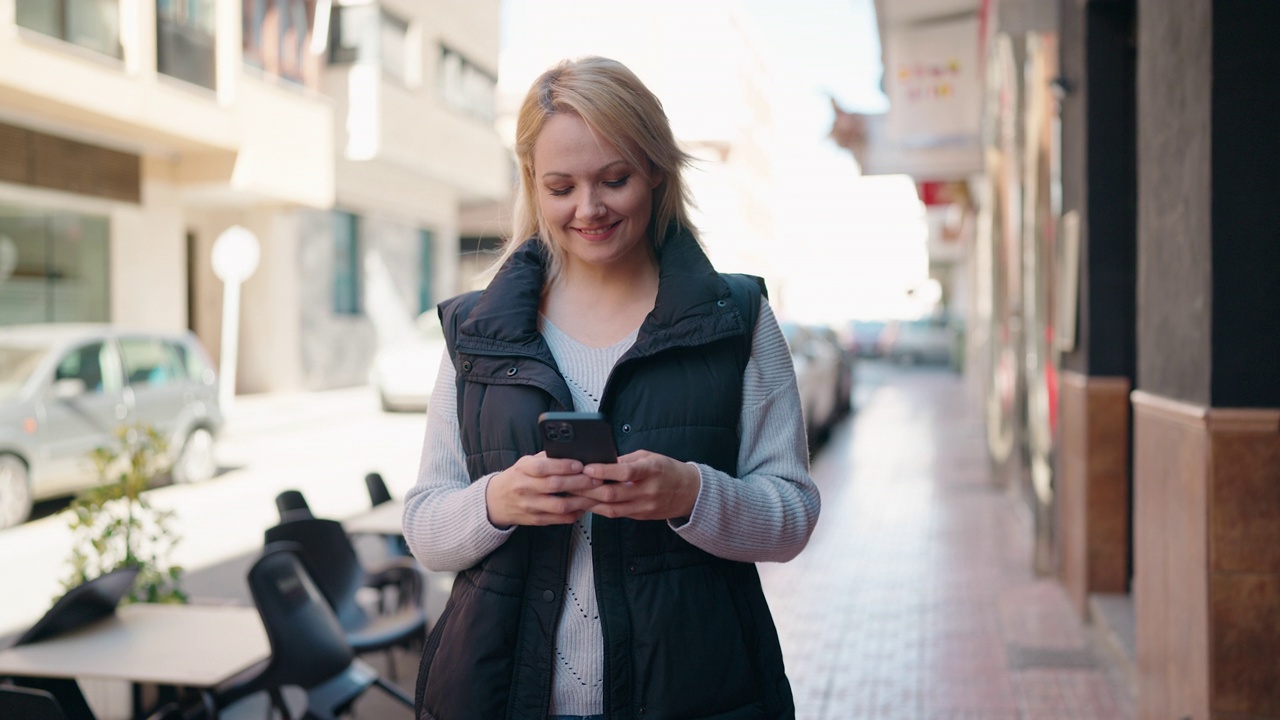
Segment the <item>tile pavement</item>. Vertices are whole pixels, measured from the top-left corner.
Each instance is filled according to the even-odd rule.
[[[987,465],[980,416],[960,377],[942,370],[890,368],[868,364],[857,413],[842,425],[815,457],[812,472],[823,493],[823,515],[807,549],[791,563],[761,566],[761,574],[779,630],[800,720],[1129,720],[1135,716],[1131,689],[1095,644],[1056,580],[1036,575],[1032,567],[1031,527],[1019,500],[993,483]]]
[[[940,370],[889,367],[869,362],[860,370],[857,413],[839,426],[815,456],[812,472],[823,493],[823,515],[807,549],[790,563],[761,565],[761,575],[778,626],[800,720],[1132,720],[1136,713],[1129,683],[1091,637],[1056,580],[1036,575],[1032,566],[1031,527],[1019,500],[993,484],[987,466],[980,416],[959,375]],[[356,719],[395,720],[413,715],[373,692],[356,704]],[[416,657],[401,651],[394,660],[395,678],[409,688],[415,676]],[[251,700],[233,708],[228,720],[263,717],[265,708]],[[385,672],[386,660],[376,656],[370,660]]]

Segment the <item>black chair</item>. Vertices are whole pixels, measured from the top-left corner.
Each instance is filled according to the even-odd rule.
[[[371,503],[371,507],[376,507],[392,501],[392,497],[382,476],[376,472],[367,473],[364,479]],[[385,536],[386,542],[386,553],[393,557],[410,557],[411,553],[403,536],[399,535]]]
[[[282,522],[295,518],[308,518],[314,516],[302,492],[295,489],[288,489],[281,492],[276,496],[275,501],[280,518]]]
[[[113,614],[121,601],[133,588],[140,570],[136,567],[125,567],[96,577],[71,589],[58,599],[44,615],[14,641],[13,646],[33,644],[79,628]],[[59,716],[71,720],[94,720],[94,716],[76,681],[71,679],[12,676],[10,680],[15,686],[44,693],[53,697],[59,706]],[[0,713],[0,718],[21,718],[25,715]]]
[[[356,658],[354,650],[346,641],[338,619],[311,577],[298,553],[299,547],[288,543],[275,543],[267,547],[248,572],[248,584],[268,637],[271,653],[266,661],[230,680],[212,693],[212,708],[205,709],[209,716],[216,717],[219,710],[258,692],[267,692],[275,709],[287,720],[292,717],[281,689],[288,686],[301,687],[307,694],[306,719],[331,720],[347,712],[355,700],[371,687],[377,686],[408,708],[413,709],[413,699],[401,689],[383,679],[370,665]]]
[[[421,569],[412,558],[403,557],[389,558],[375,568],[367,569],[362,565],[350,538],[339,521],[320,518],[299,518],[284,522],[265,530],[265,545],[283,542],[294,543],[312,577],[338,618],[347,641],[358,655],[381,650],[387,652],[389,671],[394,668],[390,652],[397,647],[409,648],[425,640],[427,621],[424,595],[425,581]],[[372,609],[358,601],[363,588],[375,588],[379,594],[376,608]]]
[[[14,646],[34,643],[83,626],[114,613],[120,602],[133,588],[140,570],[138,567],[124,567],[89,580],[71,589],[58,599],[44,615],[14,642]]]
[[[380,505],[391,501],[392,498],[383,478],[379,473],[375,472],[367,473],[364,479],[371,503],[371,506],[376,507]]]
[[[50,692],[31,688],[0,685],[0,718],[7,720],[68,720],[68,716],[63,711],[58,701]]]

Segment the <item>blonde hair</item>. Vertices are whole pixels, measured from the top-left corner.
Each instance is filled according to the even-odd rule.
[[[614,60],[594,55],[572,60],[565,60],[544,72],[531,86],[518,112],[514,147],[519,171],[512,232],[491,271],[498,269],[528,237],[536,237],[545,247],[551,259],[547,280],[555,279],[564,263],[564,251],[552,240],[539,209],[533,157],[535,143],[546,122],[555,114],[568,113],[579,117],[595,133],[619,151],[627,162],[643,173],[664,178],[654,189],[648,236],[656,252],[672,228],[697,233],[688,216],[692,201],[681,172],[693,158],[679,148],[660,101],[629,68]]]

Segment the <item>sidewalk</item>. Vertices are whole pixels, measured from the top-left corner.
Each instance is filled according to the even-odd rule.
[[[864,365],[859,385],[870,385],[856,412],[814,459],[813,474],[823,493],[823,514],[808,548],[792,563],[760,567],[778,625],[800,719],[957,720],[1128,720],[1136,715],[1130,690],[1072,609],[1060,583],[1032,572],[1030,524],[1018,501],[989,481],[979,410],[968,401],[961,378],[945,371]]]
[[[1136,715],[1128,681],[1073,611],[1059,582],[1032,572],[1030,523],[1019,501],[989,481],[980,414],[967,397],[961,378],[947,371],[864,363],[858,372],[858,412],[839,426],[815,457],[812,472],[823,493],[823,513],[809,547],[791,563],[761,565],[760,572],[778,626],[800,720],[1132,720]],[[234,562],[193,575],[198,594],[223,594],[244,573]],[[354,717],[367,720],[409,719],[412,715],[374,690],[359,701]],[[412,690],[417,658],[401,651],[394,662],[397,682]],[[254,699],[233,708],[227,719],[262,718],[265,706]],[[433,613],[443,608],[442,592],[431,599]],[[383,657],[369,659],[385,673]]]

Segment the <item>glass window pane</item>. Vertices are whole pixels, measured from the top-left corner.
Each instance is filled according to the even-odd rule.
[[[16,0],[16,21],[19,26],[28,28],[58,38],[63,37],[62,2],[50,0]]]
[[[333,9],[337,17],[333,23],[335,38],[331,52],[331,61],[337,63],[349,63],[376,62],[378,57],[378,30],[379,8],[375,5],[338,6]]]
[[[380,57],[382,67],[388,74],[397,79],[402,81],[406,78],[408,47],[407,42],[408,23],[400,18],[390,14],[384,10],[380,13]]]
[[[49,218],[47,240],[49,248],[46,273],[52,296],[52,310],[49,321],[81,321],[104,322],[108,320],[106,289],[108,219],[67,213],[54,215]]]
[[[350,213],[335,210],[333,214],[335,243],[333,284],[334,292],[334,312],[338,314],[357,314],[361,313],[360,294],[360,267],[359,256],[358,217]]]
[[[105,218],[0,205],[0,325],[57,321],[80,321],[103,322],[109,320],[108,281],[109,221]]]
[[[216,89],[214,0],[157,0],[157,67],[160,72],[211,89]]]
[[[167,343],[179,362],[186,378],[199,380],[203,378],[207,366],[204,359],[199,352],[191,352],[186,345],[179,343]]]
[[[419,288],[419,312],[425,312],[433,307],[432,283],[434,247],[434,235],[430,230],[419,230],[420,258],[418,290]]]
[[[120,342],[123,363],[128,383],[134,386],[160,387],[177,381],[183,377],[185,370],[169,344],[154,339],[136,338],[124,338]]]
[[[242,37],[244,62],[273,76],[318,89],[321,58],[309,52],[317,0],[242,0]]]
[[[469,113],[478,118],[491,121],[494,116],[496,82],[495,78],[448,47],[442,47],[438,79],[442,96],[446,104]]]
[[[81,380],[84,384],[85,392],[99,394],[104,391],[104,375],[100,360],[103,348],[103,344],[99,342],[83,345],[68,352],[59,363],[55,371],[54,381],[70,379]]]
[[[76,44],[117,58],[122,57],[119,35],[120,31],[120,16],[118,0],[65,0],[67,9],[66,24],[66,40]]]

